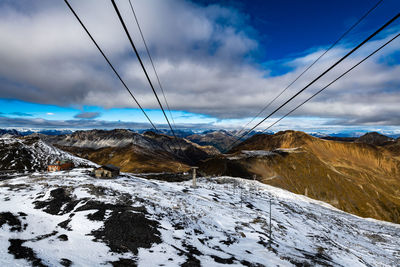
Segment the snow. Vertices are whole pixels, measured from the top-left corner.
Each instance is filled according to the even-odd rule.
[[[242,150],[240,154],[235,154],[237,155],[226,157],[230,160],[237,160],[245,158],[256,157],[264,157],[273,156],[280,152],[293,153],[298,153],[302,152],[300,148],[281,148],[270,151],[271,150]]]
[[[65,159],[70,160],[77,166],[98,166],[98,165],[88,160],[80,158],[46,143],[39,139],[34,139],[30,138],[24,139],[13,137],[8,137],[3,135],[0,139],[0,148],[4,151],[14,151],[14,155],[6,154],[5,155],[0,162],[0,168],[7,169],[12,169],[17,163],[25,164],[24,169],[27,170],[28,166],[30,170],[46,168],[48,164],[54,163],[58,159]],[[4,160],[8,157],[13,157],[13,159],[8,163]],[[29,163],[29,166],[25,165]]]
[[[308,263],[312,265],[355,266],[400,266],[400,225],[371,219],[365,219],[341,211],[328,204],[254,181],[228,177],[198,178],[198,189],[190,188],[191,181],[176,183],[142,179],[125,173],[117,179],[105,180],[92,178],[85,173],[89,170],[81,168],[67,172],[49,173],[35,173],[0,182],[0,194],[2,201],[0,212],[23,212],[28,214],[23,222],[28,224],[27,229],[21,232],[11,232],[8,224],[0,228],[0,266],[30,266],[27,261],[14,259],[8,252],[9,238],[17,238],[27,240],[23,245],[31,248],[44,263],[50,266],[58,266],[60,258],[67,258],[78,266],[88,266],[109,265],[120,258],[129,258],[137,261],[139,266],[178,266],[188,259],[188,244],[200,252],[191,254],[205,266],[227,266],[218,261],[231,259],[233,266],[242,266],[247,263],[258,264],[262,266],[292,266],[296,263]],[[74,209],[81,206],[89,199],[110,203],[118,203],[120,195],[129,194],[133,202],[132,206],[138,206],[137,199],[144,199],[148,219],[160,222],[158,229],[161,234],[162,243],[154,245],[150,248],[139,248],[137,256],[130,252],[120,253],[111,252],[108,246],[100,241],[94,241],[90,233],[103,226],[103,221],[91,221],[86,216],[94,211],[73,211],[74,215],[70,219],[70,213],[62,215],[52,215],[34,207],[34,201],[49,199],[51,190],[59,187],[68,188],[77,199],[83,199]],[[272,204],[272,249],[268,249],[269,209],[270,199]],[[69,218],[71,231],[58,227],[57,224]],[[56,230],[57,234],[38,241],[33,240],[38,236],[51,233]],[[106,188],[103,195],[93,194],[90,188]],[[61,241],[56,237],[62,234],[68,235],[68,241]]]
[[[275,153],[271,151],[261,150],[242,150],[241,152],[246,155],[251,156],[271,156],[275,154]]]

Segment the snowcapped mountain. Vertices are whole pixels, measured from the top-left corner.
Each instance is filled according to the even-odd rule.
[[[171,183],[144,179],[125,174],[117,179],[109,180],[96,179],[86,175],[87,169],[75,169],[74,171],[58,173],[35,173],[18,178],[0,182],[0,194],[3,199],[0,208],[0,266],[7,266],[101,266],[105,265],[126,266],[292,266],[400,266],[400,225],[369,219],[365,219],[340,211],[325,203],[257,182],[230,177],[200,178],[196,190],[190,187],[191,182]],[[269,230],[271,226],[272,238],[269,245]],[[269,209],[270,200],[272,213],[271,225]]]
[[[45,143],[37,137],[18,137],[7,135],[0,136],[0,170],[30,171],[37,170],[43,170],[47,168],[47,165],[52,163],[58,159],[68,159],[73,161],[76,166],[94,166],[95,164],[87,160],[79,158]]]

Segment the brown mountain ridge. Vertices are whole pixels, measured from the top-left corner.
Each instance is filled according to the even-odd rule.
[[[201,146],[183,138],[175,138],[164,134],[160,134],[149,131],[142,134],[123,129],[115,129],[109,131],[101,130],[78,131],[72,134],[53,136],[39,136],[45,141],[63,150],[101,165],[110,163],[119,167],[125,172],[138,173],[180,172],[184,172],[189,170],[191,165],[196,164],[199,160],[203,160],[219,153],[214,147],[206,146]]]
[[[206,174],[240,176],[250,178],[256,177],[261,182],[286,189],[295,193],[304,194],[310,197],[327,202],[340,209],[364,217],[370,217],[400,223],[400,161],[391,150],[387,148],[359,142],[343,142],[320,139],[298,131],[285,131],[271,135],[259,134],[250,138],[231,150],[228,155],[220,155],[212,159],[204,160],[201,165],[201,171]]]

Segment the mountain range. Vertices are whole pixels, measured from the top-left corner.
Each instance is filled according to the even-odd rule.
[[[263,183],[273,185],[329,203],[338,208],[360,216],[374,218],[400,223],[400,178],[400,139],[395,139],[376,133],[369,133],[352,140],[342,140],[334,137],[329,140],[326,136],[318,138],[301,132],[289,131],[279,132],[275,134],[256,134],[224,155],[220,153],[233,139],[233,134],[225,131],[209,131],[202,134],[193,134],[183,138],[174,138],[170,136],[147,131],[140,134],[128,130],[116,129],[111,131],[99,130],[81,131],[60,135],[47,135],[36,133],[26,137],[14,136],[1,139],[0,148],[4,156],[0,161],[0,169],[18,169],[19,171],[45,169],[46,165],[57,158],[74,156],[99,164],[113,164],[120,167],[125,172],[138,173],[161,173],[165,172],[178,173],[187,172],[193,164],[200,167],[199,174],[207,176],[212,175],[226,175],[258,180]],[[36,149],[42,147],[50,148],[44,150]]]
[[[110,163],[120,167],[122,171],[135,173],[152,172],[183,172],[189,170],[190,166],[202,160],[219,153],[217,149],[211,146],[201,146],[186,139],[173,137],[148,131],[141,134],[122,129],[117,129],[109,131],[101,130],[77,131],[71,134],[53,136],[37,135],[44,141],[66,151],[100,164],[105,164]]]
[[[388,140],[384,142],[382,136],[375,134],[369,134],[353,142],[344,142],[320,139],[301,132],[291,131],[285,131],[270,135],[256,135],[248,139],[225,155],[219,155],[201,162],[200,170],[207,175],[228,175],[238,177],[247,177],[300,194],[324,201],[340,209],[365,217],[370,217],[400,223],[400,161],[398,157],[399,140]],[[370,143],[386,144],[384,146],[378,146]]]

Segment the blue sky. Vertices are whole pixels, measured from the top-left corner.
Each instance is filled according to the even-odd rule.
[[[319,46],[326,46],[331,44],[373,6],[379,1],[375,0],[339,0],[331,1],[309,0],[305,1],[289,0],[271,1],[259,0],[245,1],[231,0],[227,1],[215,0],[197,1],[204,4],[221,4],[239,9],[248,16],[249,23],[257,32],[257,37],[262,44],[263,49],[260,51],[263,55],[257,59],[266,61],[275,60],[280,60],[289,57],[296,57],[307,52],[310,49],[314,49]],[[351,40],[369,33],[374,28],[388,20],[388,15],[393,13],[394,8],[399,8],[399,1],[392,0],[386,1],[384,0],[377,9],[374,10],[364,22],[357,27],[346,40]]]
[[[292,0],[272,1],[153,0],[133,2],[170,104],[174,120],[178,127],[197,128],[240,128],[270,100],[284,88],[308,65],[369,9],[377,2],[368,0],[326,1],[296,1]],[[0,44],[0,58],[4,63],[0,70],[0,127],[18,127],[67,128],[81,128],[118,126],[126,128],[127,123],[137,123],[142,127],[146,120],[84,33],[62,1],[3,1],[0,5],[0,31],[5,41]],[[337,131],[341,129],[377,129],[399,132],[400,120],[395,116],[400,110],[398,65],[400,41],[396,40],[393,44],[333,87],[277,126],[275,130],[292,129],[311,131]],[[164,127],[165,121],[138,65],[109,1],[80,1],[70,0],[71,4],[80,15],[154,122]],[[289,97],[355,45],[400,11],[400,3],[395,0],[385,0],[364,21],[277,101],[276,106]],[[350,58],[296,101],[276,115],[275,119],[320,88],[400,30],[400,22],[395,22],[391,28],[378,36],[367,46]],[[153,81],[157,85],[126,1],[117,1]],[[271,119],[261,126],[267,126],[275,120]]]

